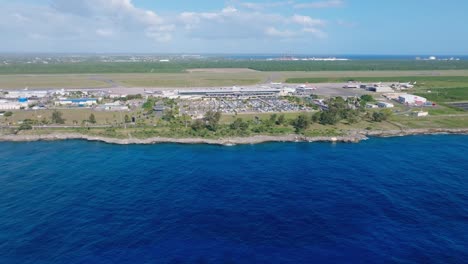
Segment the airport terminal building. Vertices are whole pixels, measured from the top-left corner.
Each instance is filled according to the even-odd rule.
[[[179,90],[178,95],[182,97],[207,97],[211,98],[226,97],[231,97],[235,98],[240,97],[246,98],[253,97],[278,96],[283,95],[283,90],[275,88],[244,88],[235,87],[231,88],[226,88],[208,89],[186,90]]]

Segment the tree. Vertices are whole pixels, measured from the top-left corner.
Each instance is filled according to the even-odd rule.
[[[131,121],[130,117],[126,114],[124,118],[124,122],[127,123],[131,123]]]
[[[96,119],[94,114],[92,113],[91,113],[88,120],[90,123],[95,124],[96,123]]]
[[[13,112],[9,111],[7,112],[5,112],[4,115],[6,117],[11,117],[13,114]]]
[[[196,120],[192,123],[191,128],[196,131],[199,131],[205,128],[205,122],[204,124],[203,120],[198,119]]]
[[[278,116],[277,114],[273,114],[271,115],[270,116],[269,120],[272,124],[276,123]]]
[[[360,97],[361,101],[366,102],[366,103],[369,102],[373,102],[374,100],[374,98],[370,95],[366,95],[368,94],[364,95],[363,95]]]
[[[52,123],[57,124],[63,124],[65,123],[65,119],[61,116],[63,116],[63,113],[59,111],[55,110],[54,111],[52,114],[52,118],[51,116]]]
[[[205,115],[204,119],[206,124],[206,128],[212,131],[216,131],[218,127],[221,116],[221,113],[219,112],[214,112],[210,110]]]
[[[317,112],[313,114],[311,118],[311,121],[314,123],[316,123],[320,121],[321,116],[321,112]]]
[[[286,119],[284,114],[281,114],[278,118],[276,122],[277,125],[284,125],[286,123]]]
[[[335,125],[340,119],[339,115],[334,111],[325,111],[321,112],[319,120],[322,125]]]
[[[165,110],[164,111],[162,118],[164,120],[169,122],[173,120],[174,118],[175,120],[175,114],[174,109],[170,108]]]
[[[362,95],[360,98],[360,103],[361,107],[365,107],[367,103],[373,102],[375,101],[373,97],[370,95]]]
[[[372,121],[377,122],[381,122],[385,120],[387,119],[385,118],[387,118],[385,114],[381,112],[374,112],[372,115]]]
[[[32,130],[33,128],[31,124],[26,122],[22,123],[19,127],[18,130]]]
[[[374,112],[371,117],[372,121],[377,122],[381,122],[387,120],[392,114],[392,113],[389,109],[379,112]]]
[[[230,124],[230,128],[233,130],[240,130],[244,131],[248,129],[249,125],[248,123],[243,121],[241,118],[237,118],[234,122]]]
[[[297,133],[301,132],[307,129],[310,125],[310,119],[304,114],[300,114],[293,122],[293,126],[295,129]]]
[[[154,106],[156,102],[155,98],[151,97],[149,97],[146,102],[142,106],[145,111],[150,112],[152,111]]]
[[[184,114],[179,118],[182,123],[184,124],[185,128],[187,128],[192,118],[188,115],[186,114]]]
[[[42,125],[48,125],[49,123],[48,119],[45,117],[43,118],[42,119],[40,122]]]

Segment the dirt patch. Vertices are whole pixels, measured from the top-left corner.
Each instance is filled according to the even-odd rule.
[[[188,69],[187,72],[192,73],[243,73],[258,72],[256,71],[251,69],[245,68],[201,68],[199,69]]]

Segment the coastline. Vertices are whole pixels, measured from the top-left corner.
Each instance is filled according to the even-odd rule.
[[[240,137],[213,139],[195,138],[178,138],[156,137],[144,139],[129,138],[125,139],[86,135],[77,133],[62,133],[42,135],[0,135],[0,142],[22,142],[45,141],[82,140],[100,142],[111,144],[123,145],[154,144],[166,143],[187,144],[203,144],[229,146],[252,144],[257,144],[271,142],[330,142],[353,143],[358,143],[371,137],[393,137],[417,135],[457,134],[468,135],[468,128],[456,129],[431,128],[427,129],[386,130],[376,131],[369,131],[365,130],[349,131],[348,135],[335,137],[331,136],[310,137],[294,134],[277,136],[259,135],[247,137]]]

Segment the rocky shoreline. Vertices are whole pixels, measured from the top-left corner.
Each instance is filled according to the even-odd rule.
[[[349,131],[348,135],[335,137],[308,137],[300,135],[268,136],[256,135],[258,136],[214,139],[192,138],[172,138],[158,137],[143,139],[130,138],[126,139],[112,138],[79,134],[79,133],[62,133],[42,135],[0,135],[0,141],[9,142],[22,142],[45,141],[76,140],[82,140],[102,142],[112,144],[126,145],[137,144],[151,144],[166,143],[189,144],[207,144],[228,146],[250,144],[255,144],[271,142],[332,142],[357,143],[372,137],[390,137],[416,135],[454,134],[468,134],[468,128],[460,129],[439,129],[418,129],[396,130],[374,131],[361,130],[355,131]]]

